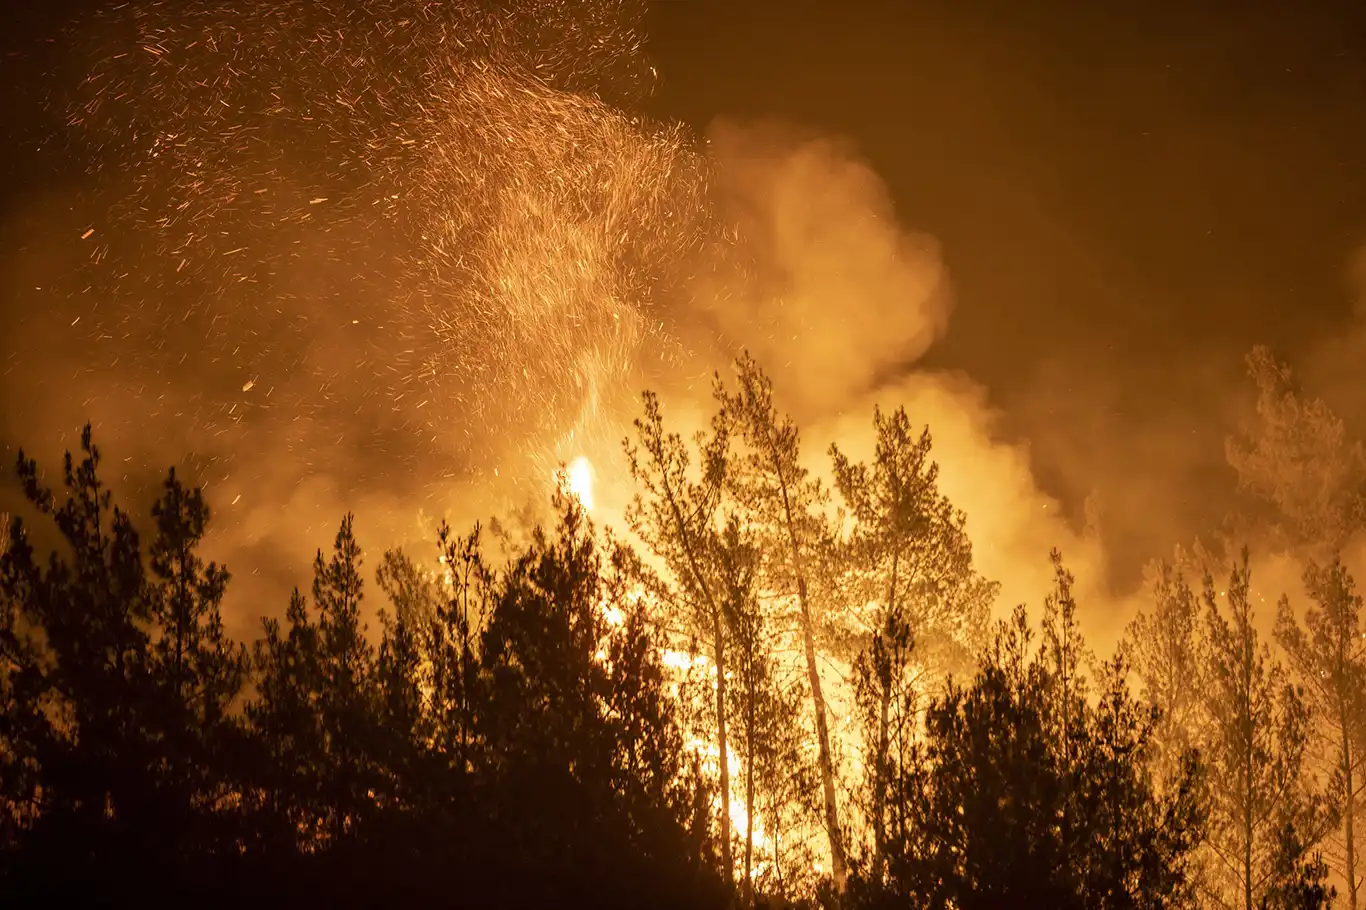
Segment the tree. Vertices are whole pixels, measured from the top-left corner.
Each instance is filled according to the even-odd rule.
[[[1226,442],[1227,458],[1239,475],[1239,485],[1276,509],[1273,527],[1277,543],[1292,547],[1308,547],[1324,552],[1336,552],[1366,521],[1366,450],[1360,441],[1351,437],[1342,419],[1320,398],[1307,398],[1295,386],[1290,369],[1276,361],[1268,348],[1258,345],[1247,356],[1248,373],[1257,388],[1256,422]]]
[[[152,576],[162,584],[153,599],[153,621],[164,631],[152,649],[156,668],[177,703],[211,723],[222,718],[240,687],[244,669],[241,648],[227,641],[223,632],[221,606],[229,578],[227,571],[214,563],[205,564],[195,553],[209,522],[209,510],[199,490],[185,490],[172,469],[165,483],[163,497],[152,509],[158,532],[148,552]]]
[[[872,637],[855,663],[863,705],[865,749],[871,756],[871,795],[869,817],[873,833],[875,878],[880,872],[886,829],[888,750],[892,748],[893,726],[904,728],[914,718],[894,716],[894,706],[909,707],[912,642],[921,664],[932,664],[941,673],[966,666],[972,645],[979,642],[986,628],[988,611],[999,587],[982,579],[973,568],[971,543],[965,531],[966,517],[937,489],[938,465],[930,459],[932,440],[928,428],[916,436],[903,407],[886,416],[876,409],[873,420],[877,438],[872,465],[852,462],[833,444],[830,449],[837,488],[854,519],[847,561],[860,601],[875,605],[870,618]]]
[[[247,708],[247,715],[258,732],[267,760],[260,773],[282,837],[284,831],[303,832],[301,848],[333,847],[355,832],[372,803],[376,777],[367,745],[372,741],[378,696],[375,686],[373,649],[367,640],[359,608],[363,599],[362,554],[352,531],[353,519],[349,513],[342,521],[328,560],[319,549],[314,561],[313,610],[300,592],[294,591],[286,616],[287,635],[273,619],[265,621],[266,638],[256,646],[257,697]]]
[[[310,849],[320,837],[324,812],[318,793],[321,775],[325,774],[325,747],[317,711],[319,664],[318,626],[310,618],[306,600],[296,588],[291,595],[283,628],[276,618],[263,619],[264,638],[256,643],[253,654],[256,682],[256,696],[244,708],[259,754],[251,775],[257,846],[263,855],[279,850]]]
[[[1199,746],[1204,723],[1203,713],[1200,602],[1181,571],[1164,562],[1159,565],[1151,582],[1154,604],[1152,612],[1140,612],[1127,627],[1124,646],[1142,684],[1141,697],[1159,710],[1159,716],[1153,734],[1152,754],[1160,781],[1174,781],[1181,772],[1184,754]]]
[[[0,750],[15,775],[5,785],[19,829],[10,828],[13,865],[6,863],[7,882],[19,892],[29,886],[80,890],[98,883],[107,894],[149,893],[199,879],[209,863],[233,853],[234,832],[224,829],[224,804],[234,796],[234,782],[222,759],[237,744],[230,706],[243,681],[243,652],[223,632],[220,607],[228,573],[196,555],[210,516],[198,490],[187,490],[171,470],[153,514],[157,531],[145,554],[129,515],[116,506],[99,476],[100,455],[88,425],[82,433],[80,463],[68,452],[63,470],[66,496],[61,501],[40,483],[36,462],[19,455],[19,477],[31,506],[55,521],[61,542],[41,566],[23,521],[14,520],[12,543],[0,559],[0,601],[6,611],[0,635],[5,701]],[[62,867],[61,877],[39,884]]]
[[[746,510],[745,519],[759,538],[769,590],[795,597],[817,740],[817,753],[824,808],[824,824],[830,848],[832,871],[837,888],[842,889],[848,870],[836,794],[835,775],[827,712],[816,647],[818,621],[811,580],[813,574],[812,557],[832,535],[819,511],[827,497],[823,488],[800,463],[800,436],[791,418],[780,415],[773,404],[771,381],[747,353],[736,362],[736,391],[730,394],[717,375],[714,393],[720,407],[720,418],[747,444],[744,452],[733,459],[726,484]]]
[[[1208,843],[1215,858],[1213,898],[1223,906],[1253,910],[1271,885],[1279,831],[1287,824],[1302,832],[1306,845],[1316,844],[1326,827],[1319,794],[1313,792],[1301,774],[1310,718],[1302,691],[1288,682],[1280,665],[1272,660],[1266,643],[1258,641],[1251,600],[1247,550],[1234,566],[1225,592],[1216,593],[1212,578],[1205,581],[1206,634],[1209,647],[1206,709],[1210,718],[1209,755],[1211,766],[1211,828]],[[1222,596],[1227,607],[1218,606]]]
[[[700,432],[695,436],[700,476],[694,480],[690,474],[690,459],[681,435],[665,432],[657,395],[644,393],[644,415],[634,422],[638,442],[624,444],[631,475],[643,492],[637,494],[626,514],[630,529],[663,561],[677,583],[677,591],[661,588],[657,592],[666,603],[678,603],[693,633],[709,644],[716,677],[715,696],[719,775],[722,864],[728,881],[733,880],[734,870],[730,829],[730,782],[727,731],[727,634],[723,600],[715,566],[718,531],[716,525],[728,461],[728,430],[720,420],[714,421],[711,435]]]
[[[1077,606],[1072,591],[1076,580],[1063,564],[1060,552],[1054,549],[1051,553],[1055,576],[1054,589],[1045,599],[1042,627],[1043,634],[1038,659],[1043,665],[1050,682],[1050,697],[1046,702],[1045,721],[1053,739],[1059,745],[1064,789],[1070,789],[1082,758],[1079,751],[1087,731],[1088,682],[1084,668],[1095,659],[1087,650],[1076,619]],[[1068,836],[1077,826],[1077,820],[1068,816],[1077,808],[1070,792],[1065,792],[1062,804],[1062,849],[1065,855],[1075,849]]]
[[[1328,910],[1336,897],[1336,889],[1327,884],[1328,867],[1319,854],[1310,855],[1293,824],[1287,823],[1278,829],[1270,883],[1259,904],[1260,910]]]
[[[492,609],[494,574],[485,561],[481,543],[481,528],[477,523],[463,539],[453,539],[448,525],[443,523],[438,532],[438,547],[446,574],[447,595],[443,603],[438,603],[426,627],[425,645],[431,694],[433,737],[436,748],[459,779],[472,772],[476,759],[481,680],[477,644]]]
[[[151,603],[139,539],[129,516],[116,506],[98,474],[100,455],[87,425],[82,434],[80,462],[67,452],[63,474],[66,497],[61,502],[39,482],[37,464],[19,453],[18,472],[28,503],[55,522],[62,545],[41,565],[23,522],[16,519],[0,571],[7,611],[4,657],[11,668],[5,726],[5,749],[19,767],[30,771],[18,796],[31,821],[22,835],[22,850],[11,856],[4,873],[12,892],[49,884],[79,888],[105,877],[110,891],[122,893],[128,882],[118,869],[124,850],[135,850],[132,838],[155,833],[134,828],[133,820],[155,814],[148,771],[155,761],[152,745],[156,719],[148,708],[148,623]],[[164,858],[174,843],[173,839],[143,840],[144,863]]]
[[[866,811],[873,838],[871,882],[883,884],[888,853],[905,852],[908,837],[909,813],[907,782],[913,778],[917,727],[917,698],[911,669],[915,646],[911,627],[900,612],[883,611],[881,628],[875,631],[867,647],[857,657],[854,665],[855,699],[865,743],[865,755],[871,754],[871,763],[865,759],[864,782],[868,805]]]
[[[988,633],[988,612],[1000,586],[984,579],[974,570],[972,545],[966,531],[966,515],[938,490],[938,464],[931,459],[932,437],[927,427],[917,436],[903,407],[887,415],[875,409],[874,424],[877,439],[871,464],[853,463],[833,443],[830,448],[836,487],[855,521],[849,542],[852,566],[868,599],[884,614],[899,616],[910,625],[924,661],[936,663],[940,672],[968,669],[968,654]],[[882,626],[882,619],[873,619],[873,629]]]
[[[386,551],[376,572],[376,584],[394,607],[396,618],[409,624],[415,628],[424,627],[435,618],[443,599],[438,585],[424,573],[402,549]],[[444,523],[438,531],[438,542],[444,558],[444,539],[441,535],[450,533]]]
[[[220,759],[238,753],[242,734],[233,706],[245,683],[249,667],[245,646],[228,638],[223,625],[222,603],[230,575],[225,568],[203,561],[196,553],[209,524],[210,511],[199,489],[186,489],[172,469],[163,485],[163,496],[151,509],[157,532],[148,548],[151,617],[148,674],[159,730],[156,737],[162,754],[155,775],[166,815],[158,824],[180,832],[177,852],[212,851],[217,847],[207,829],[213,826],[214,807],[235,800],[235,781]]]
[[[912,816],[905,845],[890,840],[885,883],[855,882],[850,891],[866,905],[983,908],[1029,906],[1104,908],[1177,906],[1189,896],[1188,859],[1201,831],[1200,774],[1192,759],[1181,787],[1159,795],[1144,761],[1152,713],[1129,695],[1123,659],[1103,667],[1094,703],[1072,697],[1086,688],[1073,656],[1084,654],[1084,643],[1066,627],[1067,576],[1059,565],[1054,630],[1037,649],[1022,607],[999,630],[970,685],[953,684],[927,708],[923,749],[914,762],[907,802]],[[1072,732],[1065,742],[1057,733],[1061,717],[1067,717]]]
[[[1356,910],[1361,881],[1356,833],[1363,788],[1366,784],[1363,712],[1366,708],[1366,648],[1361,621],[1362,598],[1355,591],[1353,579],[1337,557],[1325,568],[1311,562],[1304,574],[1304,583],[1313,605],[1306,612],[1303,627],[1298,623],[1288,597],[1280,600],[1275,632],[1312,710],[1312,729],[1317,735],[1309,751],[1319,757],[1332,783],[1329,795],[1342,821],[1335,866],[1345,879],[1349,909]]]
[[[653,893],[666,905],[705,897],[711,879],[700,870],[685,823],[690,797],[682,782],[682,741],[663,693],[663,671],[642,604],[627,597],[626,555],[615,553],[605,571],[589,523],[578,501],[565,497],[556,502],[562,518],[553,538],[540,531],[502,580],[480,648],[489,701],[483,716],[492,778],[500,802],[493,816],[503,843],[521,853],[515,863],[547,883],[546,900],[621,906]],[[620,627],[608,622],[604,605],[621,614]]]
[[[757,584],[761,553],[742,530],[738,518],[730,515],[717,544],[717,563],[731,647],[729,664],[733,669],[733,684],[727,687],[731,703],[728,710],[738,726],[737,753],[743,765],[745,819],[743,869],[745,900],[752,905],[756,902],[755,857],[755,823],[762,806],[771,841],[773,828],[783,825],[782,810],[797,807],[779,805],[793,799],[792,782],[803,777],[804,765],[801,754],[799,706],[792,687],[783,688],[772,657],[773,636],[766,610],[758,597]],[[768,884],[783,889],[783,858],[771,849],[773,873]]]
[[[352,830],[369,807],[373,771],[361,744],[368,738],[373,687],[374,651],[367,638],[360,610],[363,599],[362,554],[353,532],[353,515],[345,515],[334,542],[332,555],[325,561],[321,549],[314,560],[313,602],[318,614],[317,631],[317,704],[326,751],[333,764],[324,780],[332,817],[331,839],[339,839]]]

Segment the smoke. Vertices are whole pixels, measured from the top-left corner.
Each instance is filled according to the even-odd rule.
[[[930,236],[900,226],[885,184],[848,144],[829,138],[812,138],[775,124],[744,125],[723,121],[712,129],[708,146],[714,168],[718,208],[739,235],[747,272],[724,274],[727,285],[699,298],[724,337],[749,349],[784,389],[794,412],[805,418],[835,411],[893,371],[919,358],[946,329],[952,302],[937,244]]]
[[[937,242],[897,219],[886,186],[851,143],[769,123],[748,126],[728,121],[712,128],[708,148],[715,177],[716,204],[740,238],[744,268],[710,275],[695,298],[698,315],[714,328],[730,352],[746,347],[772,376],[778,401],[801,425],[806,463],[819,476],[829,477],[828,445],[834,441],[855,460],[872,457],[874,408],[905,407],[912,420],[931,429],[942,491],[966,514],[978,570],[1002,584],[996,614],[1003,619],[1017,602],[1037,607],[1053,583],[1050,549],[1058,547],[1078,580],[1077,591],[1093,635],[1112,641],[1133,608],[1110,593],[1104,547],[1095,527],[1077,527],[1035,479],[1028,440],[1011,439],[985,388],[966,375],[919,369],[916,363],[948,329],[954,298]],[[695,423],[707,409],[700,397],[687,407]]]

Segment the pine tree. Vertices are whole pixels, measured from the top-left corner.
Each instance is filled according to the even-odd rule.
[[[255,821],[261,853],[266,854],[279,850],[316,850],[322,834],[325,811],[319,792],[327,766],[325,744],[318,711],[320,680],[319,632],[317,624],[311,620],[304,595],[296,589],[291,594],[284,625],[272,618],[263,620],[264,638],[256,643],[253,658],[256,675],[256,694],[245,710],[260,752],[253,774]]]
[[[729,663],[734,673],[733,685],[729,686],[729,711],[738,729],[736,750],[744,771],[744,802],[746,825],[743,838],[743,881],[746,901],[752,905],[757,900],[755,823],[762,809],[766,829],[781,822],[773,811],[779,802],[793,801],[791,782],[804,776],[800,737],[799,704],[779,680],[772,653],[774,638],[769,615],[757,596],[761,553],[733,515],[728,518],[717,546],[717,562],[731,647]],[[781,870],[775,867],[766,884],[777,885]],[[783,860],[775,854],[770,865],[778,867]],[[784,806],[789,812],[799,807]]]
[[[1,649],[6,706],[0,750],[17,773],[6,785],[23,825],[21,863],[36,872],[52,861],[68,867],[62,885],[79,889],[99,880],[110,895],[198,879],[210,857],[232,855],[236,835],[223,824],[237,788],[223,759],[239,745],[229,708],[243,681],[243,652],[224,633],[220,607],[228,574],[196,554],[209,514],[198,490],[186,490],[172,470],[152,514],[158,529],[145,556],[130,517],[116,506],[98,474],[100,455],[88,425],[82,434],[80,463],[68,452],[64,473],[66,496],[62,501],[40,485],[37,463],[20,456],[19,475],[31,505],[55,520],[62,544],[41,567],[22,521],[14,522],[12,543],[0,559],[0,600],[5,608]],[[155,882],[136,882],[138,871],[158,870]]]
[[[437,611],[443,599],[437,584],[423,573],[417,564],[401,549],[386,551],[376,572],[376,584],[394,607],[396,619],[405,622],[412,628],[424,627],[436,618]]]
[[[1179,570],[1162,562],[1156,569],[1151,583],[1154,603],[1152,612],[1140,612],[1127,628],[1124,647],[1142,684],[1141,694],[1144,700],[1158,709],[1159,716],[1153,736],[1153,756],[1160,781],[1174,782],[1181,772],[1184,754],[1199,746],[1204,723],[1202,685],[1202,637],[1200,601]]]
[[[1286,823],[1278,829],[1275,853],[1272,862],[1272,874],[1266,891],[1259,903],[1260,910],[1329,910],[1336,897],[1336,888],[1327,884],[1328,868],[1319,853],[1310,854],[1293,824]]]
[[[644,415],[635,421],[637,443],[625,442],[630,473],[643,492],[637,494],[626,516],[631,529],[666,565],[677,584],[677,591],[660,589],[664,603],[678,603],[694,636],[707,642],[716,677],[715,694],[718,758],[722,865],[728,881],[733,880],[734,870],[730,828],[730,776],[727,728],[727,634],[723,600],[715,566],[718,533],[717,520],[728,462],[728,431],[721,421],[714,422],[711,435],[699,432],[695,440],[699,459],[699,477],[692,479],[689,456],[681,435],[665,432],[657,395],[644,393]]]
[[[353,515],[345,515],[334,542],[332,555],[325,561],[321,549],[314,560],[313,603],[317,611],[318,677],[317,702],[322,732],[331,766],[325,779],[332,819],[330,836],[334,842],[352,831],[368,808],[372,772],[364,746],[371,733],[374,651],[367,639],[360,609],[363,599],[362,554],[353,532]]]
[[[1120,908],[1179,906],[1188,896],[1187,861],[1201,831],[1198,769],[1193,764],[1183,785],[1164,797],[1155,791],[1144,760],[1151,714],[1129,695],[1123,660],[1101,667],[1094,703],[1078,695],[1087,688],[1079,669],[1085,643],[1067,626],[1068,578],[1059,565],[1052,630],[1037,649],[1022,607],[1000,628],[971,685],[953,685],[927,708],[923,753],[910,763],[911,839],[888,854],[888,881],[870,888],[858,881],[856,893],[868,906]],[[1063,722],[1071,729],[1068,737],[1059,736]]]
[[[1248,373],[1257,388],[1256,421],[1226,443],[1227,457],[1238,474],[1240,486],[1276,509],[1272,523],[1275,543],[1293,548],[1306,547],[1315,553],[1335,553],[1366,521],[1366,447],[1350,435],[1343,420],[1321,399],[1306,397],[1296,386],[1290,368],[1277,362],[1268,348],[1257,346],[1247,356]]]
[[[244,646],[229,639],[223,626],[222,603],[230,573],[214,563],[205,563],[196,552],[208,527],[209,510],[199,489],[186,490],[172,468],[163,486],[163,496],[151,510],[157,531],[149,547],[152,642],[148,670],[158,704],[162,757],[157,777],[167,811],[183,818],[185,823],[210,821],[215,809],[235,798],[232,776],[219,766],[222,758],[237,754],[241,730],[231,709],[243,686],[249,667]],[[194,843],[190,831],[180,834],[180,851],[213,850],[209,843]]]
[[[874,632],[868,645],[857,657],[854,666],[856,707],[859,713],[865,744],[865,780],[864,786],[868,796],[867,815],[873,838],[871,882],[883,883],[888,854],[904,852],[907,846],[908,824],[905,784],[914,769],[908,766],[916,754],[917,696],[912,669],[915,641],[910,625],[899,611],[883,611],[881,628]]]
[[[20,453],[17,472],[29,504],[55,521],[63,546],[41,566],[23,521],[15,520],[9,548],[0,561],[0,582],[7,611],[4,658],[11,667],[6,749],[22,766],[37,770],[22,798],[34,823],[25,833],[26,848],[13,871],[40,878],[65,866],[62,883],[78,887],[106,876],[109,891],[122,894],[119,868],[122,851],[138,851],[137,837],[148,861],[174,849],[175,833],[136,828],[136,819],[159,814],[152,771],[157,762],[157,718],[148,682],[151,599],[139,539],[129,516],[116,506],[98,474],[100,455],[87,424],[82,434],[80,462],[67,452],[63,474],[66,496],[61,502],[40,483],[37,464]]]
[[[980,642],[986,630],[987,613],[999,587],[982,579],[973,569],[971,543],[965,531],[966,516],[938,491],[938,465],[930,459],[932,441],[928,428],[917,436],[903,407],[887,416],[875,409],[874,423],[877,439],[872,464],[853,463],[833,444],[830,449],[837,488],[855,521],[846,559],[859,601],[876,605],[869,620],[872,634],[855,664],[864,725],[865,752],[871,756],[869,816],[874,840],[874,878],[880,877],[887,822],[890,749],[914,719],[901,713],[910,710],[914,649],[917,663],[940,675],[969,665],[971,646]]]
[[[1209,671],[1205,687],[1210,724],[1208,745],[1211,768],[1211,826],[1208,844],[1215,858],[1212,898],[1222,906],[1254,910],[1272,882],[1278,833],[1288,823],[1304,834],[1307,847],[1318,841],[1324,826],[1320,799],[1301,774],[1310,719],[1303,693],[1288,682],[1280,665],[1272,660],[1267,645],[1258,639],[1250,596],[1250,576],[1246,549],[1239,564],[1234,565],[1226,591],[1216,594],[1212,579],[1206,577],[1205,594]]]
[[[1311,563],[1303,577],[1312,605],[1306,612],[1303,628],[1297,621],[1287,597],[1280,601],[1275,632],[1312,710],[1314,737],[1309,751],[1319,757],[1333,784],[1329,795],[1343,823],[1333,856],[1335,867],[1346,880],[1348,907],[1356,910],[1361,879],[1356,835],[1363,788],[1366,784],[1363,713],[1366,709],[1366,643],[1361,622],[1362,598],[1355,593],[1354,581],[1338,558],[1325,568]]]
[[[443,523],[438,532],[438,547],[446,574],[446,597],[436,605],[434,617],[427,623],[424,646],[429,665],[428,676],[431,693],[433,737],[437,749],[460,779],[472,772],[477,760],[480,693],[480,668],[477,645],[492,607],[493,573],[484,560],[480,525],[476,524],[468,535],[460,539],[453,538],[448,525]]]
[[[371,744],[383,781],[375,796],[380,810],[395,814],[411,809],[420,797],[413,791],[426,771],[421,762],[425,745],[431,738],[429,705],[423,696],[419,631],[409,619],[382,611],[380,616],[383,632],[374,667],[374,675],[378,692],[378,722],[373,726],[374,739]]]
[[[726,483],[746,510],[745,521],[761,539],[768,589],[795,598],[807,672],[807,681],[817,737],[817,753],[824,807],[824,824],[830,849],[832,873],[838,890],[843,888],[848,870],[838,806],[827,706],[818,663],[817,644],[819,617],[812,581],[816,567],[812,559],[833,535],[820,511],[828,497],[823,488],[800,463],[800,438],[796,425],[777,411],[773,403],[771,381],[747,353],[736,362],[736,391],[730,394],[717,375],[715,396],[720,407],[719,417],[746,443],[745,451],[734,459]]]
[[[527,551],[511,566],[500,584],[480,650],[490,700],[483,718],[499,805],[495,815],[508,844],[523,854],[516,861],[547,883],[547,897],[564,903],[635,904],[647,893],[666,906],[706,893],[707,881],[689,850],[686,817],[691,799],[681,783],[683,743],[663,694],[663,669],[641,605],[626,597],[628,573],[616,553],[605,567],[586,516],[577,501],[563,496],[555,503],[562,517],[553,537],[538,531]],[[608,613],[622,617],[619,627],[608,622]]]
[[[768,643],[762,638],[763,626],[756,594],[756,589],[760,552],[752,542],[745,539],[737,518],[730,515],[715,547],[715,559],[726,625],[726,636],[732,644],[729,665],[734,668],[734,686],[728,686],[730,697],[724,711],[738,719],[738,750],[744,769],[744,798],[745,820],[742,879],[745,901],[754,902],[753,873],[756,756],[758,744],[761,704],[769,684],[765,650]]]

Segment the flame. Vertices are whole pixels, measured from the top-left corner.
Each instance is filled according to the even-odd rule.
[[[579,456],[566,468],[565,479],[567,490],[578,500],[585,510],[591,511],[594,506],[593,492],[595,472],[591,463],[585,456]]]

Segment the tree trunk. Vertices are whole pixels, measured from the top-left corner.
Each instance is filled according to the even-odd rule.
[[[875,748],[873,811],[874,843],[873,882],[881,882],[885,863],[886,841],[886,812],[888,781],[889,718],[893,684],[892,672],[884,672],[882,667],[874,667],[878,676],[880,689],[878,727]],[[887,621],[882,624],[887,633],[892,633],[892,623],[896,615],[896,594],[899,577],[900,551],[893,549],[886,609]],[[890,658],[884,657],[890,665]]]
[[[781,842],[780,815],[777,800],[773,799],[770,805],[770,819],[772,827],[773,863],[777,885],[777,891],[776,896],[780,902],[786,902],[786,891],[782,872],[783,866],[781,856]]]
[[[1247,625],[1247,617],[1240,617],[1245,642],[1243,659],[1244,709],[1247,713],[1243,720],[1246,753],[1243,758],[1244,767],[1243,808],[1242,828],[1244,853],[1243,862],[1244,910],[1254,910],[1253,899],[1253,848],[1254,822],[1253,739],[1251,699],[1252,683],[1251,678],[1253,657],[1250,646],[1250,632]]]
[[[889,687],[884,687],[880,694],[880,699],[875,761],[875,790],[873,796],[874,858],[873,869],[873,882],[881,882],[885,863],[886,845],[886,813],[888,781],[888,735],[891,691]]]
[[[822,782],[826,828],[831,852],[832,872],[837,888],[843,890],[847,873],[839,822],[825,702],[821,686],[810,613],[807,602],[805,578],[799,578],[799,601],[801,606],[802,632],[818,741],[818,761]]]
[[[178,599],[174,606],[174,620],[176,628],[176,647],[174,675],[174,685],[177,707],[183,705],[184,673],[184,657],[187,637],[190,606],[190,594],[188,581],[186,577],[186,568],[189,558],[188,548],[183,541],[178,554],[179,558],[176,584]],[[179,501],[175,504],[179,512]]]
[[[1345,836],[1345,867],[1343,871],[1347,882],[1349,910],[1357,910],[1358,880],[1356,872],[1354,825],[1355,783],[1353,769],[1353,756],[1351,747],[1349,722],[1344,705],[1340,710],[1339,720],[1342,736],[1342,755],[1346,798],[1343,810],[1343,816]]]
[[[712,622],[713,646],[717,678],[718,762],[722,803],[721,833],[725,881],[732,886],[734,873],[730,835],[729,805],[730,801],[726,729],[726,690],[723,617],[721,609],[707,584],[706,579],[700,567],[688,526],[674,492],[665,480],[663,489],[690,572],[704,601]]]
[[[783,475],[777,451],[770,436],[769,447],[781,497],[785,525],[790,547],[791,568],[797,583],[804,646],[818,741],[818,763],[822,781],[826,829],[831,853],[832,874],[838,891],[843,892],[847,871],[840,828],[825,702],[820,678],[814,639],[814,625],[810,610],[807,581],[798,538],[786,479]]]
[[[754,749],[755,695],[752,668],[748,679],[746,731],[746,838],[744,867],[746,898],[749,905],[754,906],[754,892],[752,878],[753,830],[754,808],[754,772],[755,756]]]
[[[727,748],[726,694],[724,633],[720,611],[713,611],[713,649],[717,678],[716,698],[718,731],[718,761],[722,807],[721,819],[722,860],[725,879],[729,885],[733,880],[733,863],[730,830],[730,783]]]

